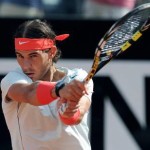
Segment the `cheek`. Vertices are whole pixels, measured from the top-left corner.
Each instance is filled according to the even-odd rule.
[[[38,63],[32,63],[32,68],[37,71],[41,71],[41,70],[43,67],[41,63],[37,62]]]
[[[22,59],[17,58],[17,61],[20,66],[22,66],[23,62],[23,61],[20,60]]]
[[[35,69],[37,69],[35,70],[39,72],[44,71],[48,69],[46,69],[49,65],[48,57],[41,55],[42,56],[32,60],[32,65],[34,66],[31,66]]]
[[[37,70],[37,71],[43,73],[41,72],[45,72],[45,69],[46,71],[48,67],[49,69],[49,63],[46,61],[39,61],[37,62],[36,62],[33,64],[33,68]]]

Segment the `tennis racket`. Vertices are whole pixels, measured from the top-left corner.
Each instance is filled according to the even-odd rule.
[[[145,32],[149,29],[150,25],[150,3],[145,3],[135,8],[120,19],[114,24],[112,26],[105,34],[98,44],[97,49],[96,47],[93,63],[91,69],[88,74],[84,80],[86,82],[93,78],[94,75],[111,60],[117,56],[118,55],[122,53],[126,50],[140,38],[143,34]]]

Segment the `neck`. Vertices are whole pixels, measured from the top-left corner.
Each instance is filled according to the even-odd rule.
[[[42,79],[45,81],[55,82],[61,79],[65,76],[65,73],[58,70],[56,68],[53,64],[52,67],[51,65],[47,72],[44,78]]]
[[[57,68],[56,70],[55,66],[52,65],[50,68],[49,73],[49,81],[55,81],[55,76],[57,72]]]

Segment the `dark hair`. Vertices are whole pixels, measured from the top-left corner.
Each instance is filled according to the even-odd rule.
[[[56,36],[55,32],[52,29],[51,25],[46,22],[47,21],[42,21],[38,19],[34,19],[36,20],[32,20],[26,21],[19,26],[14,36],[16,38],[49,38],[53,40]],[[57,52],[54,58],[53,57],[53,62],[57,62],[61,55],[61,51],[58,49],[57,48]]]

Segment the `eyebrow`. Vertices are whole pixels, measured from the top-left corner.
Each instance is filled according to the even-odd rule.
[[[39,53],[36,52],[33,52],[29,53],[29,55],[34,55]],[[21,53],[17,52],[15,52],[17,56],[17,53],[19,55],[23,55]]]

